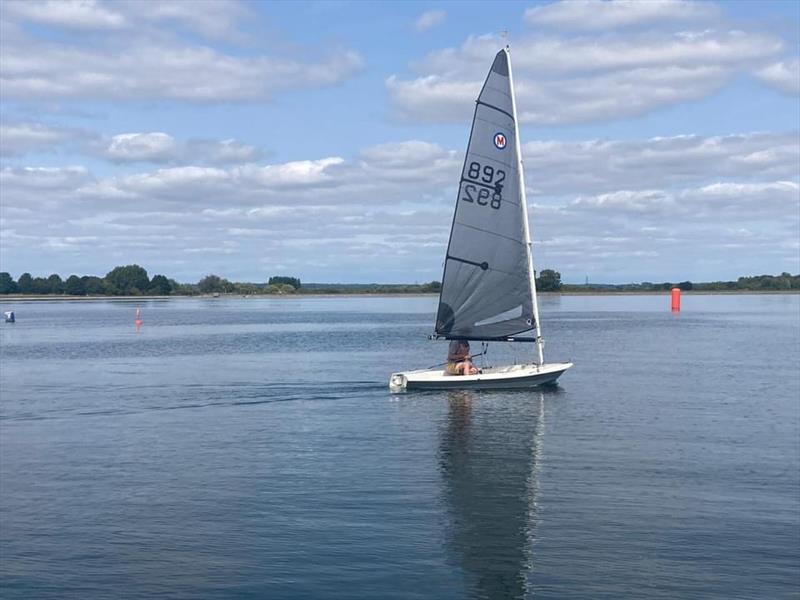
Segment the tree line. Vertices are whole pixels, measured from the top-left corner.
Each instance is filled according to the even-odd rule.
[[[137,265],[117,266],[103,277],[70,275],[65,281],[57,273],[46,277],[32,277],[30,273],[23,273],[15,282],[8,272],[0,272],[0,294],[69,295],[83,296],[88,295],[169,295],[181,289],[182,285],[162,275],[156,275],[150,278],[145,269]]]
[[[32,277],[30,273],[24,273],[15,281],[8,272],[0,272],[0,294],[99,296],[184,295],[215,294],[265,294],[275,293],[280,294],[293,293],[302,287],[299,278],[277,276],[269,278],[266,284],[242,283],[234,283],[213,274],[205,276],[195,284],[180,283],[161,274],[157,274],[150,278],[146,269],[137,264],[116,267],[102,277],[70,275],[65,281],[59,274],[52,274],[47,277]]]
[[[437,280],[421,284],[309,284],[304,288],[299,278],[286,276],[270,276],[265,283],[232,282],[215,274],[207,275],[194,284],[181,283],[160,274],[149,277],[144,267],[134,264],[115,267],[103,277],[70,275],[65,281],[57,273],[46,277],[34,277],[25,272],[15,281],[8,272],[0,272],[0,294],[99,296],[181,295],[224,294],[252,295],[257,294],[287,294],[408,293],[439,293],[442,284]],[[560,272],[550,269],[543,269],[536,278],[537,290],[544,292],[650,292],[665,291],[675,287],[685,290],[708,291],[765,291],[800,290],[800,276],[784,272],[777,276],[767,275],[741,277],[734,281],[722,281],[695,283],[690,281],[653,283],[649,282],[625,284],[562,284]]]
[[[217,295],[226,294],[245,295],[268,294],[294,294],[299,292],[309,294],[336,293],[415,293],[438,292],[442,284],[436,281],[419,285],[377,285],[353,286],[335,284],[327,285],[313,285],[308,289],[303,288],[300,278],[285,276],[270,276],[265,283],[234,282],[214,274],[206,275],[196,283],[180,283],[163,275],[158,274],[150,278],[144,267],[135,264],[115,267],[103,277],[70,275],[65,281],[58,273],[45,277],[33,277],[28,273],[24,273],[15,281],[8,272],[0,272],[0,294],[95,296],[139,296],[146,295],[169,296]]]
[[[787,272],[777,275],[743,276],[734,281],[690,282],[692,281],[668,282],[648,282],[624,284],[585,284],[581,285],[567,284],[560,286],[561,292],[652,292],[667,291],[675,287],[685,291],[783,291],[800,290],[800,275],[793,275]]]

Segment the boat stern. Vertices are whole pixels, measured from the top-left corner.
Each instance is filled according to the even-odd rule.
[[[389,382],[389,386],[390,392],[394,393],[405,392],[407,388],[408,383],[408,379],[404,373],[393,373],[390,377]]]

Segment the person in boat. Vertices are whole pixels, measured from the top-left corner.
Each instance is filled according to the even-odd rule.
[[[452,340],[449,345],[448,356],[448,361],[445,370],[448,375],[472,375],[480,373],[479,369],[475,367],[471,361],[470,349],[469,342],[465,340]]]

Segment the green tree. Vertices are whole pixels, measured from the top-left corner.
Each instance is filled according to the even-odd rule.
[[[17,292],[17,285],[12,278],[9,273],[5,272],[0,272],[0,294],[9,294]]]
[[[538,291],[559,291],[562,285],[561,280],[561,276],[559,272],[549,269],[545,269],[540,272],[536,282]]]
[[[72,295],[86,295],[86,286],[84,282],[81,278],[76,275],[71,275],[64,284],[64,289],[67,294]]]
[[[178,295],[195,295],[199,292],[196,286],[192,284],[182,284],[178,282],[173,279],[168,279],[172,289],[172,293]]]
[[[294,289],[298,289],[302,286],[299,278],[282,276],[271,276],[268,281],[268,285],[291,285]]]
[[[163,275],[155,275],[150,283],[150,287],[148,291],[150,294],[161,295],[169,295],[172,291],[172,286],[167,278]]]
[[[51,274],[47,279],[47,284],[49,291],[48,293],[55,294],[63,294],[64,290],[64,282],[58,274]]]
[[[108,292],[106,283],[103,279],[95,276],[82,276],[81,280],[84,286],[85,294],[90,295],[104,295]]]
[[[33,293],[33,279],[30,273],[25,272],[19,278],[17,283],[18,291],[24,294],[29,294]]]
[[[150,281],[146,270],[139,265],[133,264],[134,265],[120,266],[116,267],[106,274],[105,279],[109,285],[109,289],[115,289],[117,294],[130,295],[139,295],[141,291],[149,289]]]
[[[42,277],[35,277],[32,282],[32,293],[44,295],[49,294],[51,290],[50,285],[47,279]]]
[[[212,293],[223,293],[230,290],[232,284],[227,280],[213,274],[210,274],[200,280],[197,285],[200,292],[205,294]]]

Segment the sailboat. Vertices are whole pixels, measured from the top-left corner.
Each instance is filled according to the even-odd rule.
[[[476,103],[471,132],[460,180],[456,204],[445,261],[433,339],[511,342],[532,342],[536,346],[537,359],[529,363],[487,368],[475,375],[449,375],[441,368],[392,373],[389,383],[390,390],[396,392],[417,389],[500,389],[525,388],[554,383],[573,363],[545,363],[535,281],[510,53],[508,46],[497,53]]]

